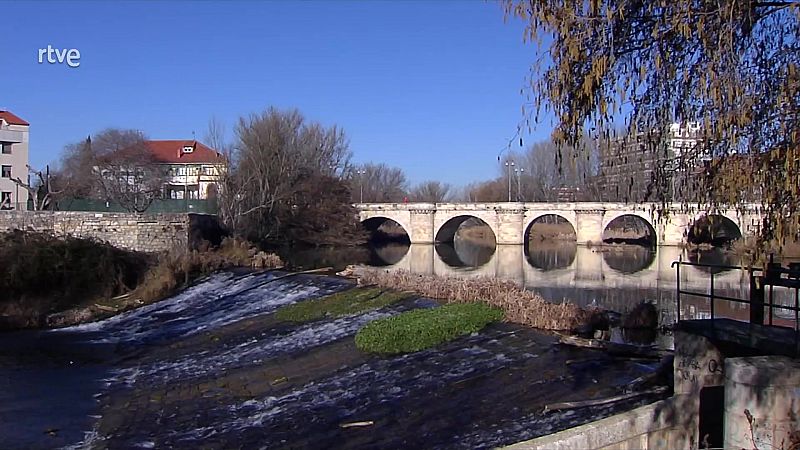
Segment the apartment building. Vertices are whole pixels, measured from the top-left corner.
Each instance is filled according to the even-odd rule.
[[[0,209],[5,210],[16,209],[27,210],[28,196],[27,191],[14,182],[12,178],[19,178],[26,183],[28,179],[29,135],[29,123],[11,112],[6,110],[0,110]]]
[[[682,124],[676,123],[671,124],[667,135],[661,138],[652,133],[640,133],[633,137],[621,138],[600,147],[600,161],[599,180],[605,201],[618,201],[641,202],[647,200],[647,192],[653,190],[653,182],[669,183],[667,190],[675,190],[680,184],[680,178],[692,175],[698,165],[702,165],[703,158],[697,158],[696,147],[701,142],[699,124],[691,122]],[[666,178],[660,177],[656,172],[660,169],[666,174]],[[688,191],[681,195],[692,195]],[[680,193],[672,192],[673,197]]]

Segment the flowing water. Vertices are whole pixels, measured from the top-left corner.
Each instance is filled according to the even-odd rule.
[[[62,448],[488,448],[538,436],[604,416],[654,398],[646,397],[622,404],[571,411],[542,413],[548,403],[615,395],[634,378],[652,371],[655,364],[613,359],[599,351],[558,346],[553,336],[510,324],[499,324],[436,348],[407,355],[384,357],[366,355],[355,348],[353,336],[363,324],[413,308],[437,307],[431,300],[411,299],[378,310],[298,324],[278,322],[272,314],[277,308],[351,287],[351,282],[337,277],[264,273],[219,273],[166,300],[98,322],[49,331],[0,333],[0,449]],[[364,427],[341,427],[351,422],[367,422]]]
[[[257,273],[217,273],[171,298],[99,322],[50,331],[0,333],[0,449],[64,448],[488,448],[555,432],[653,399],[645,398],[617,405],[543,414],[548,403],[614,396],[631,380],[653,370],[655,364],[615,359],[602,352],[558,346],[553,336],[510,324],[498,324],[438,348],[403,356],[381,357],[365,355],[355,348],[352,337],[365,323],[413,308],[436,307],[430,300],[412,299],[374,311],[298,324],[281,323],[271,314],[281,307],[352,287],[351,281],[329,276],[291,275],[277,271]],[[671,263],[681,258],[720,264],[735,264],[730,255],[720,250],[694,254],[668,247],[653,249],[634,246],[582,247],[571,244],[520,246],[478,246],[459,239],[452,245],[394,245],[364,250],[321,250],[290,253],[290,263],[297,268],[364,264],[417,273],[464,277],[492,276],[509,279],[542,294],[547,300],[594,304],[623,313],[644,299],[656,303],[663,323],[673,322],[677,314],[675,298],[677,275]],[[714,270],[715,292],[746,299],[748,293],[747,276],[738,270]],[[688,267],[679,274],[682,288],[708,293],[712,271]],[[686,297],[681,304],[681,318],[704,318],[711,313],[706,299]],[[719,302],[716,315],[747,319],[747,309]],[[776,320],[793,326],[793,317],[776,316]],[[661,336],[659,344],[669,346],[668,336]],[[357,421],[363,426],[341,427]],[[781,302],[794,301],[784,293]]]

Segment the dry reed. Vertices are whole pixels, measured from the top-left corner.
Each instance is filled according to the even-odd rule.
[[[421,296],[447,301],[448,303],[483,302],[504,310],[506,321],[546,330],[575,330],[591,323],[596,312],[586,310],[576,305],[567,303],[556,304],[548,302],[536,293],[523,289],[511,281],[489,278],[479,278],[467,279],[413,274],[406,271],[387,271],[378,269],[360,268],[355,273],[361,284],[372,285],[404,291],[409,291]]]
[[[133,299],[143,303],[149,303],[162,299],[187,286],[191,281],[219,270],[238,267],[248,267],[260,269],[265,269],[281,267],[283,263],[279,256],[259,251],[248,242],[230,238],[226,238],[218,248],[203,247],[198,250],[177,249],[161,254],[157,264],[150,269],[143,280],[131,295]]]

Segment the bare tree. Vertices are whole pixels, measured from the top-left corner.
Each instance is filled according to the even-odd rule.
[[[29,165],[26,165],[28,171],[37,177],[37,182],[31,183],[24,181],[19,177],[13,178],[12,181],[27,191],[33,204],[33,209],[36,211],[46,210],[51,208],[54,197],[62,193],[64,189],[58,190],[54,190],[49,164],[44,171],[40,171],[36,170]]]
[[[419,184],[412,189],[409,194],[410,201],[425,202],[437,203],[446,202],[451,200],[451,185],[437,181],[427,181]]]
[[[382,163],[378,164],[369,163],[353,168],[349,173],[351,183],[352,201],[357,202],[371,202],[375,203],[390,202],[402,202],[407,196],[407,183],[405,174],[402,169],[390,167]]]
[[[355,238],[358,229],[355,211],[348,201],[349,193],[346,183],[333,175],[339,168],[348,166],[351,153],[345,134],[337,127],[325,128],[315,123],[308,123],[298,110],[281,111],[270,107],[265,112],[240,119],[236,129],[237,149],[232,153],[230,170],[223,180],[220,210],[224,221],[238,234],[256,242],[274,242],[341,243],[351,237]]]
[[[167,175],[165,168],[156,161],[154,157],[142,142],[111,153],[106,153],[97,157],[94,169],[96,178],[104,193],[107,198],[116,202],[128,211],[141,213],[147,210],[153,201],[163,197],[163,190]]]
[[[145,135],[139,130],[107,129],[80,143],[68,145],[62,163],[61,174],[68,188],[65,193],[74,197],[83,198],[101,199],[114,202],[130,212],[144,212],[154,200],[162,197],[166,174],[164,169],[147,148]]]

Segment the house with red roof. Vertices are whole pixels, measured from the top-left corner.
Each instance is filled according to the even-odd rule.
[[[168,199],[215,199],[219,191],[219,182],[221,176],[227,168],[227,160],[222,154],[196,140],[150,140],[145,142],[145,146],[157,164],[164,166],[164,171],[167,175],[164,188],[164,197]]]
[[[0,110],[0,210],[18,209],[27,210],[28,194],[27,190],[17,184],[11,179],[18,178],[24,182],[28,179],[29,143],[29,123],[8,110]]]

